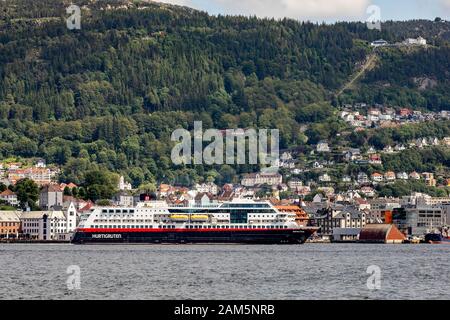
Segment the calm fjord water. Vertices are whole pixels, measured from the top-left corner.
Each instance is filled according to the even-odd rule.
[[[106,246],[44,245],[13,244],[0,246],[0,299],[450,299],[450,245],[373,245],[351,244],[312,244],[285,246],[203,245],[145,245],[141,246],[123,245]],[[381,290],[368,290],[367,280],[371,276],[365,272],[370,265],[378,265],[381,270]],[[80,267],[80,290],[69,290],[66,282],[69,276],[67,268],[74,265]]]

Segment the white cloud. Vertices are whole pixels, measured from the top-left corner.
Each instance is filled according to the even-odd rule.
[[[230,14],[256,15],[262,17],[274,17],[278,18],[287,17],[303,20],[311,19],[312,20],[322,20],[333,19],[337,20],[352,19],[365,20],[367,7],[371,4],[371,0],[210,0],[206,1],[192,0],[158,0],[160,1],[175,4],[184,5],[200,9],[208,10],[208,8],[218,9],[221,13]]]

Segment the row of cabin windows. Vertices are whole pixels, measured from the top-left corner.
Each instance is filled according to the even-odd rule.
[[[186,228],[189,229],[287,229],[287,226],[254,226],[256,225],[250,226],[235,226],[231,225],[223,226],[203,226],[187,225]],[[102,225],[94,225],[93,228],[97,228],[104,229],[102,228],[125,229],[152,229],[154,226],[131,225],[125,226],[127,225],[121,225],[123,226],[117,225],[110,226]],[[161,226],[162,229],[174,229],[177,227],[174,225]]]
[[[255,226],[257,225],[250,226],[246,225],[242,226],[243,225],[236,226],[232,225],[226,226],[189,226],[189,225],[185,228],[192,229],[240,229],[286,229],[289,227],[285,226]]]
[[[102,209],[102,213],[127,213],[134,214],[135,210],[133,209]]]
[[[134,214],[136,211],[135,209],[102,209],[102,214]],[[167,210],[162,209],[158,210],[154,209],[156,210],[152,210],[151,214],[158,212],[159,213],[166,213],[167,215]],[[137,210],[137,212],[142,214],[145,213],[149,213],[148,211],[142,210]]]

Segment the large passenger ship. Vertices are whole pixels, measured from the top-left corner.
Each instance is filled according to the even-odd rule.
[[[77,244],[100,243],[231,243],[258,244],[302,244],[318,229],[303,226],[298,224],[295,214],[287,212],[280,212],[269,202],[261,202],[241,200],[210,205],[180,206],[170,206],[164,201],[153,201],[141,202],[135,207],[99,207],[94,209],[85,217],[81,221],[71,241]]]

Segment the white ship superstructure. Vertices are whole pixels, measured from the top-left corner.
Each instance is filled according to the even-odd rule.
[[[287,212],[280,212],[269,202],[260,202],[245,200],[235,200],[231,202],[199,206],[169,206],[165,201],[155,201],[141,202],[135,207],[98,207],[93,209],[91,213],[83,218],[72,241],[78,243],[114,240],[114,242],[145,243],[160,243],[164,242],[185,243],[210,242],[239,243],[303,243],[315,229],[299,226],[296,222],[296,214]]]

